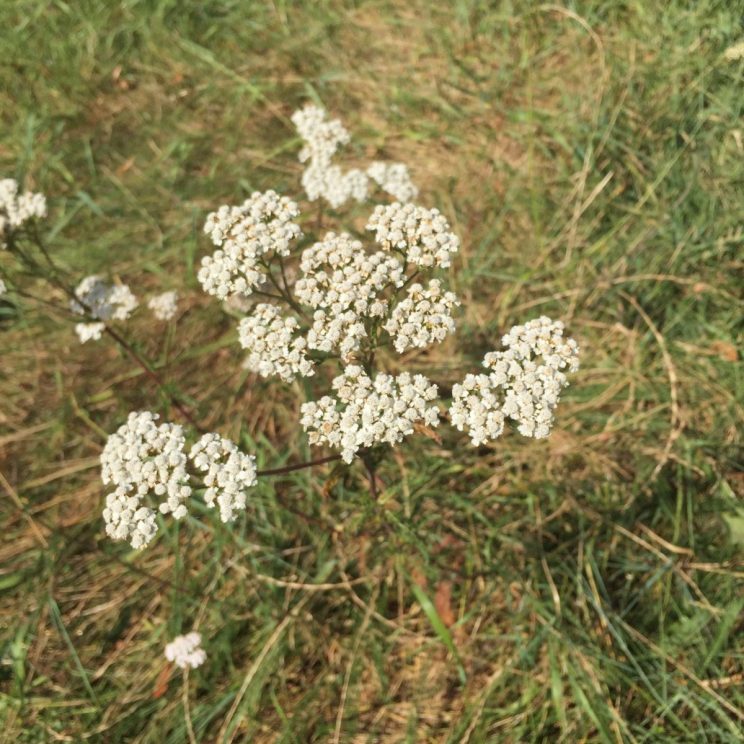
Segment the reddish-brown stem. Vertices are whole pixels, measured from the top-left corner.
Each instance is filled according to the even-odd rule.
[[[256,474],[258,477],[265,476],[280,475],[315,466],[321,465],[341,459],[340,455],[336,454],[315,460],[283,466],[278,468],[258,470]]]
[[[197,423],[188,409],[182,404],[168,391],[164,382],[151,365],[147,363],[131,344],[112,328],[104,324],[105,332],[128,353],[147,375],[168,397],[171,403],[188,422],[198,431],[203,433],[204,429]],[[53,275],[45,277],[49,283],[61,290],[71,301],[84,309],[91,317],[95,318],[90,309],[82,299],[77,297],[75,291],[68,286],[59,277],[62,273],[55,263],[37,232],[33,231],[35,242],[51,269]],[[35,262],[18,249],[19,253],[26,262],[35,266]]]
[[[158,375],[129,343],[116,331],[107,325],[105,325],[105,332],[123,348],[157,386],[167,394],[172,405],[176,408],[186,421],[192,425],[198,432],[203,433],[205,431],[196,421],[189,410],[175,398],[172,394],[168,392],[163,382]]]

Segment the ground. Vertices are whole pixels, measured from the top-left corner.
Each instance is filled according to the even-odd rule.
[[[739,742],[744,721],[742,431],[743,62],[724,53],[743,38],[741,0],[546,4],[473,1],[242,3],[236,0],[6,1],[0,7],[0,173],[48,195],[51,215],[44,229],[57,261],[74,277],[99,272],[128,282],[138,294],[177,289],[183,305],[175,325],[156,326],[142,313],[125,328],[170,386],[166,395],[109,341],[80,345],[67,319],[11,295],[0,301],[0,524],[0,717],[5,741],[184,742],[190,735],[203,742]],[[106,438],[132,410],[146,408],[176,418],[170,397],[184,401],[203,425],[236,439],[268,468],[314,456],[296,422],[302,388],[259,380],[242,369],[234,319],[199,289],[194,270],[207,247],[200,229],[207,211],[263,188],[297,196],[301,171],[290,114],[307,100],[321,103],[354,133],[349,160],[383,157],[408,163],[425,203],[447,214],[463,244],[446,280],[463,300],[457,336],[435,351],[408,356],[405,368],[424,371],[446,387],[471,371],[511,325],[544,313],[563,320],[582,348],[582,370],[572,378],[551,437],[539,442],[511,433],[492,445],[473,449],[459,433],[443,428],[441,441],[416,436],[381,465],[382,493],[371,499],[362,473],[321,467],[262,483],[238,525],[226,528],[204,510],[139,553],[104,536],[98,458]],[[165,642],[195,626],[203,633],[209,662],[184,680],[162,657]],[[55,301],[55,292],[29,276],[26,285]]]

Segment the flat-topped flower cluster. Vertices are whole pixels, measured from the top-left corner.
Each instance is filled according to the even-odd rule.
[[[267,254],[280,257],[289,255],[292,243],[302,234],[299,226],[292,221],[300,212],[295,202],[270,190],[264,193],[256,192],[239,206],[223,206],[208,216],[203,230],[219,250],[203,259],[198,278],[205,291],[223,300],[233,296],[249,295],[266,282],[268,268],[266,264]]]
[[[317,401],[306,402],[302,405],[300,422],[309,435],[310,444],[326,444],[341,451],[342,459],[349,465],[359,450],[382,444],[396,445],[413,432],[416,424],[435,426],[439,423],[439,408],[431,404],[437,397],[437,387],[424,376],[405,372],[395,377],[382,373],[371,379],[359,365],[348,365],[331,383],[336,396],[324,396]]]
[[[350,135],[339,120],[329,120],[323,110],[310,104],[291,117],[304,143],[299,160],[307,165],[302,180],[309,199],[325,198],[335,208],[352,196],[363,202],[369,195],[363,178],[375,180],[399,200],[374,206],[365,226],[372,241],[348,231],[330,231],[313,242],[300,229],[300,205],[273,191],[254,193],[239,207],[223,206],[207,217],[204,230],[219,250],[204,259],[199,276],[204,290],[220,299],[238,298],[247,303],[247,315],[239,324],[239,342],[249,352],[244,366],[264,377],[275,376],[286,382],[313,375],[320,382],[329,378],[319,372],[330,364],[339,366],[329,385],[334,393],[303,404],[300,421],[312,443],[339,449],[345,462],[379,445],[396,444],[415,430],[415,424],[438,425],[437,387],[421,374],[387,374],[378,368],[386,355],[422,351],[455,333],[455,313],[460,304],[455,293],[446,289],[442,276],[426,277],[449,268],[460,244],[447,219],[438,210],[409,202],[417,194],[403,165],[374,162],[365,174],[358,170],[343,171],[333,162],[339,148],[350,143]],[[502,436],[507,421],[513,421],[522,435],[539,438],[548,435],[561,392],[567,384],[566,373],[577,369],[578,348],[572,340],[563,341],[563,324],[542,318],[512,329],[503,339],[505,350],[489,352],[484,359],[488,374],[469,374],[454,388],[449,414],[452,424],[479,445]],[[262,301],[250,306],[252,295],[259,295]]]
[[[26,192],[21,192],[19,185],[13,178],[0,179],[0,249],[7,248],[7,240],[10,235],[32,221],[46,217],[47,211],[46,197],[42,193]]]
[[[569,383],[563,369],[573,373],[578,370],[578,346],[573,339],[563,339],[564,324],[544,316],[520,326],[513,327],[501,340],[506,350],[486,353],[482,365],[490,370],[490,374],[468,374],[463,382],[452,387],[453,402],[450,408],[451,421],[459,430],[468,432],[474,445],[478,445],[501,436],[507,419],[514,421],[522,435],[537,438],[545,438],[550,432],[561,391]]]
[[[126,540],[135,548],[145,547],[157,533],[157,513],[147,501],[159,499],[158,511],[179,521],[188,514],[188,505],[192,492],[193,473],[202,474],[201,479],[206,487],[205,500],[209,507],[218,507],[222,522],[231,522],[246,506],[247,490],[256,484],[255,458],[242,453],[234,443],[214,433],[205,434],[192,446],[187,456],[185,432],[181,425],[170,423],[158,423],[158,416],[150,412],[130,412],[127,422],[109,437],[101,455],[101,476],[104,484],[114,486],[114,491],[107,496],[103,515],[107,534],[117,540]]]
[[[417,197],[418,190],[411,180],[407,167],[400,163],[373,162],[364,170],[357,168],[345,170],[332,162],[340,146],[350,144],[350,134],[339,120],[328,120],[325,111],[321,108],[310,104],[293,114],[292,121],[304,143],[299,155],[300,162],[306,164],[302,177],[302,185],[310,202],[323,198],[333,208],[338,208],[353,198],[357,203],[366,201],[374,184],[400,202],[407,202]]]
[[[501,338],[503,348],[485,354],[482,373],[469,373],[453,386],[449,407],[439,397],[438,385],[423,374],[400,370],[400,355],[419,356],[454,334],[459,299],[446,285],[444,274],[459,251],[460,241],[440,210],[409,202],[418,194],[403,165],[375,162],[366,170],[343,170],[333,162],[339,147],[351,141],[346,128],[317,107],[307,106],[292,117],[304,144],[299,160],[307,164],[302,181],[310,201],[323,198],[336,208],[349,198],[366,201],[370,179],[397,198],[396,202],[374,206],[361,235],[348,228],[318,235],[295,201],[274,191],[255,192],[237,206],[223,205],[207,216],[204,229],[216,250],[204,258],[197,277],[205,291],[245,313],[238,325],[238,340],[247,353],[245,367],[258,375],[291,383],[305,377],[310,399],[301,405],[299,422],[311,445],[331,447],[347,465],[359,458],[372,468],[384,451],[419,430],[430,430],[447,419],[477,447],[500,438],[510,421],[523,436],[538,438],[548,436],[568,373],[578,370],[578,345],[564,334],[563,323],[542,317],[514,327]],[[114,486],[103,515],[110,535],[141,548],[156,535],[157,512],[148,501],[159,501],[158,512],[180,519],[187,515],[193,477],[201,477],[206,505],[218,509],[222,521],[231,521],[246,508],[248,492],[259,480],[254,458],[217,433],[205,434],[185,453],[186,432],[177,424],[158,423],[153,413],[135,413],[109,440],[101,458],[103,482]],[[97,277],[88,277],[77,289],[81,309],[100,322],[128,316],[137,301],[120,286],[109,286]],[[171,297],[149,301],[154,312],[170,315]]]
[[[179,669],[195,669],[202,665],[207,659],[206,652],[201,646],[202,641],[201,634],[193,630],[192,632],[178,636],[165,646],[164,655],[167,660],[173,662]]]

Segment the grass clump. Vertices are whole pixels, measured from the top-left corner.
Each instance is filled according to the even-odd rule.
[[[724,55],[741,38],[741,3],[584,3],[574,6],[344,2],[286,4],[131,2],[31,3],[13,0],[0,7],[1,172],[53,197],[56,259],[71,271],[137,277],[144,289],[179,289],[186,305],[174,335],[162,338],[135,319],[134,335],[179,399],[271,467],[312,456],[296,432],[297,396],[242,371],[233,323],[199,291],[196,277],[204,213],[255,189],[294,193],[301,175],[289,115],[305,100],[320,102],[357,133],[355,157],[406,161],[427,202],[449,216],[463,245],[448,278],[467,311],[458,328],[472,368],[511,324],[543,313],[562,318],[582,345],[582,370],[572,381],[552,437],[540,443],[510,437],[480,449],[420,438],[385,465],[385,491],[371,500],[361,480],[334,469],[293,473],[257,492],[248,516],[229,529],[198,516],[186,530],[174,525],[144,554],[107,541],[102,531],[98,458],[106,438],[132,409],[171,410],[171,401],[113,345],[79,346],[68,324],[8,298],[0,298],[0,512],[6,537],[0,550],[0,713],[5,737],[19,741],[186,741],[185,698],[198,741],[487,741],[739,742],[743,717],[741,631],[742,451],[741,302],[742,63]],[[187,692],[161,655],[165,642],[198,624],[209,650],[209,663],[190,675]],[[411,356],[410,366],[452,385],[464,372],[443,352]]]

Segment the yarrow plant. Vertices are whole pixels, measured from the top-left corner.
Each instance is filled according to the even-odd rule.
[[[314,218],[304,215],[299,202],[274,190],[253,193],[237,205],[222,205],[206,217],[204,231],[213,248],[203,259],[197,276],[203,290],[241,315],[236,328],[240,345],[247,352],[244,367],[263,378],[272,378],[308,391],[297,421],[312,445],[332,452],[316,460],[267,470],[257,469],[255,456],[217,432],[203,432],[180,400],[171,401],[189,425],[163,421],[150,411],[134,412],[108,440],[101,455],[101,477],[110,488],[103,513],[107,535],[139,549],[153,542],[163,518],[185,519],[195,498],[219,513],[220,521],[230,523],[249,507],[251,491],[265,477],[340,459],[348,468],[359,462],[365,467],[373,497],[377,489],[376,471],[390,449],[417,432],[429,433],[447,421],[479,447],[496,441],[511,423],[523,437],[544,438],[551,432],[560,395],[578,366],[579,348],[560,323],[544,316],[513,327],[482,360],[483,371],[468,371],[444,398],[437,382],[405,365],[455,334],[460,301],[445,280],[461,244],[448,220],[438,209],[411,201],[419,195],[404,164],[375,161],[365,168],[344,169],[335,161],[339,148],[350,144],[351,136],[339,120],[329,120],[324,110],[310,104],[291,116],[303,145],[298,158],[305,165],[301,180],[308,202],[323,200],[335,211],[350,200],[367,205],[374,196],[389,194],[395,201],[369,204],[363,232],[334,215],[337,224],[322,230],[323,208]],[[164,390],[156,372],[110,324],[126,322],[140,303],[126,285],[93,275],[66,291],[70,313],[84,319],[75,326],[81,342],[109,335],[130,353]],[[35,223],[47,213],[43,196],[20,191],[15,181],[0,181],[0,233],[7,248],[29,261],[22,238],[33,238],[51,272],[55,265],[38,235]],[[172,291],[150,298],[147,305],[157,319],[168,321],[176,315],[178,295]],[[58,272],[50,279],[62,288]]]

